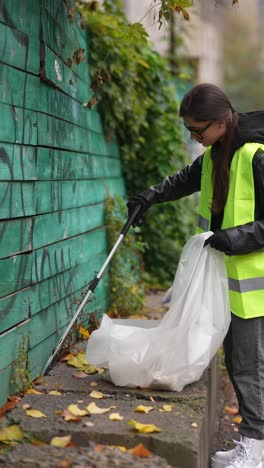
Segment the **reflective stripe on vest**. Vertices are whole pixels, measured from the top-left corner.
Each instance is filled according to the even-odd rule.
[[[261,250],[248,254],[243,255],[225,256],[229,286],[230,306],[232,312],[236,315],[243,318],[251,318],[260,316],[264,316],[264,252],[262,248]],[[264,145],[256,143],[248,143],[236,151],[233,157],[230,169],[230,181],[229,190],[224,212],[223,220],[221,228],[225,229],[240,225],[254,221],[255,211],[255,199],[254,180],[252,162],[254,155],[259,148],[264,152]],[[211,147],[206,149],[203,159],[199,213],[197,224],[197,232],[202,232],[210,229],[211,219],[211,213],[210,209],[213,191],[212,184],[212,170]]]

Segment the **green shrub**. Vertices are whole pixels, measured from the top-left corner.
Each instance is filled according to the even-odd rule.
[[[139,254],[144,250],[144,246],[140,238],[136,239],[133,231],[131,229],[123,239],[112,259],[110,265],[110,306],[109,313],[115,317],[125,317],[132,314],[136,314],[142,310],[144,297],[144,285],[142,281],[142,256]],[[109,247],[109,252],[117,240],[124,223],[126,216],[126,207],[123,200],[116,195],[114,199],[109,197],[106,201],[106,223]]]
[[[186,155],[183,145],[183,134],[178,112],[178,104],[175,87],[169,68],[168,61],[152,50],[148,44],[140,23],[129,25],[118,0],[104,2],[95,12],[84,6],[81,10],[84,18],[87,22],[90,34],[89,45],[89,62],[93,77],[92,88],[99,102],[98,107],[102,116],[107,137],[111,139],[116,135],[119,142],[128,196],[135,194],[159,182],[167,175],[175,172],[186,164]],[[142,228],[142,236],[148,247],[144,254],[145,266],[151,282],[167,283],[171,282],[183,244],[192,233],[194,223],[193,208],[193,200],[187,199],[152,208],[148,217]]]

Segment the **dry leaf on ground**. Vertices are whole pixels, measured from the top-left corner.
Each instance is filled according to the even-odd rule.
[[[61,414],[65,421],[68,422],[70,421],[77,422],[81,421],[81,417],[77,416],[74,416],[71,412],[66,409],[63,411],[58,411],[54,413],[59,414]]]
[[[199,425],[195,422],[194,421],[191,425],[192,427],[197,428],[198,426]]]
[[[0,429],[0,442],[4,442],[19,441],[23,440],[24,436],[24,435],[19,426],[17,425],[10,425],[10,426]]]
[[[227,406],[224,407],[224,408],[227,413],[231,415],[235,415],[238,414],[238,408],[234,406],[233,407]]]
[[[129,424],[138,432],[143,433],[147,433],[160,432],[160,429],[156,426],[153,424],[142,424],[132,419],[127,423]]]
[[[114,406],[111,406],[107,408],[101,408],[96,405],[96,403],[92,402],[86,408],[90,414],[103,414],[108,412],[117,407]]]
[[[96,387],[98,385],[97,382],[93,381],[89,384],[91,387]]]
[[[78,330],[81,336],[84,340],[87,340],[88,339],[90,335],[88,330],[81,326],[79,326]]]
[[[148,414],[152,409],[153,411],[154,407],[148,406],[140,405],[136,407],[134,411],[137,412],[141,413],[145,413]]]
[[[67,361],[75,356],[76,355],[72,353],[68,353],[67,355],[62,358],[61,357],[61,362],[66,361]]]
[[[31,405],[27,403],[22,405],[23,410],[30,409],[31,407]]]
[[[127,451],[129,453],[133,455],[138,456],[144,458],[148,458],[152,456],[152,453],[142,444],[138,444],[138,445],[131,449]]]
[[[77,405],[72,404],[67,407],[67,410],[75,416],[84,416],[88,414],[87,411],[88,410],[82,410],[77,406],[79,405]]]
[[[124,419],[125,418],[118,413],[113,413],[109,415],[109,419],[112,421],[120,421]]]
[[[84,426],[91,427],[95,426],[93,425],[95,424],[89,421],[88,421],[84,423]]]
[[[90,375],[80,370],[78,371],[77,371],[73,373],[73,377],[76,378],[81,379],[90,377],[88,376]]]
[[[67,364],[71,366],[76,367],[87,374],[101,373],[104,372],[104,368],[97,368],[97,367],[90,364],[88,362],[84,353],[83,352],[79,352],[78,354],[67,360]]]
[[[118,449],[123,452],[127,452],[127,448],[123,446],[120,446],[110,445],[109,448],[114,449]]]
[[[51,439],[50,444],[51,445],[56,447],[60,447],[62,448],[66,447],[70,444],[71,440],[71,435],[67,436],[64,436],[60,437],[56,436]]]
[[[0,408],[0,419],[9,411],[15,407],[21,399],[22,398],[17,397],[13,397],[12,399]]]
[[[27,409],[26,411],[26,415],[34,418],[47,418],[47,416],[43,413],[41,411],[33,409]]]
[[[93,391],[88,395],[93,398],[100,399],[104,398],[104,394],[102,392],[95,390]]]
[[[42,392],[40,392],[34,389],[35,388],[31,388],[29,389],[24,393],[28,395],[34,394],[39,395],[44,393]]]
[[[241,416],[237,416],[233,418],[233,423],[238,424],[240,424],[242,420],[242,417]]]
[[[169,405],[164,404],[159,410],[159,412],[170,412],[172,411],[172,407],[173,406]]]
[[[53,390],[49,392],[48,391],[48,395],[54,395],[58,396],[62,395],[62,393],[56,390]]]

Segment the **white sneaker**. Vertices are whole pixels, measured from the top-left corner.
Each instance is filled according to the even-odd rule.
[[[232,461],[229,464],[223,465],[227,468],[263,468],[262,457],[262,453],[264,449],[264,440],[258,440],[242,436],[240,441],[234,441],[236,446]]]
[[[228,466],[234,458],[235,454],[239,449],[238,445],[236,447],[231,450],[223,451],[218,451],[212,456],[211,461],[211,468],[222,468]]]

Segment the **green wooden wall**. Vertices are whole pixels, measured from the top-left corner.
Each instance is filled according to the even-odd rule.
[[[99,114],[95,110],[90,111],[82,105],[90,99],[89,86],[90,82],[86,33],[78,24],[78,16],[71,22],[66,2],[62,0],[0,0],[0,238],[0,406],[6,401],[7,395],[15,391],[13,381],[18,379],[22,366],[27,366],[33,379],[38,376],[51,352],[56,345],[76,309],[77,304],[89,282],[100,268],[107,255],[107,246],[104,222],[104,201],[107,195],[118,193],[124,196],[124,184],[122,176],[118,147],[114,142],[110,143],[105,139]],[[89,313],[107,309],[108,299],[108,278],[107,273],[97,288],[95,300],[86,305],[83,320],[87,322]],[[67,60],[79,46],[85,49],[86,62],[70,69],[67,65]]]

